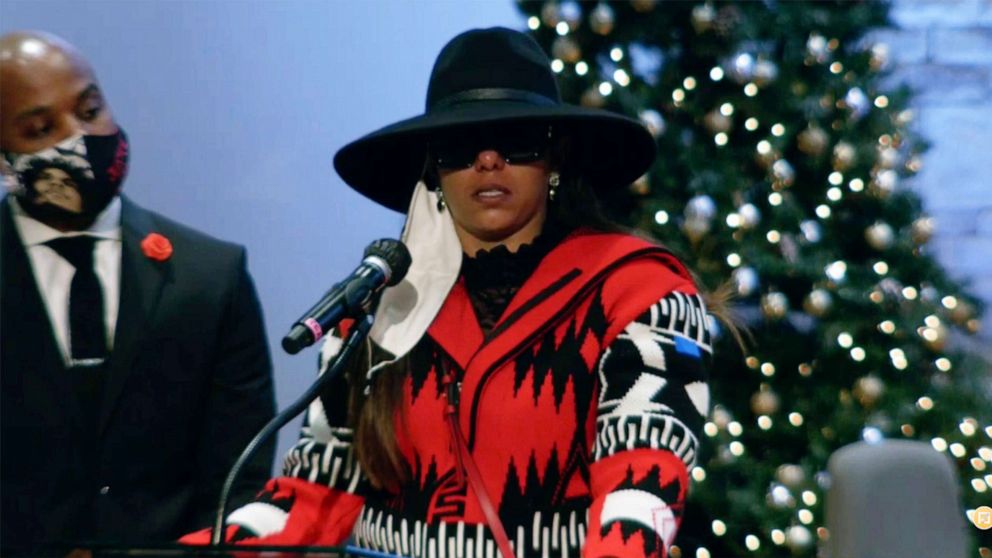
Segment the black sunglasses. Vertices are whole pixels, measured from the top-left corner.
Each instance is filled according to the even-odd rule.
[[[432,137],[429,142],[429,154],[439,169],[461,169],[471,167],[480,152],[489,149],[497,151],[508,164],[522,164],[537,161],[544,157],[551,143],[552,129],[549,125],[520,124],[491,127],[481,126],[460,131],[452,131]]]

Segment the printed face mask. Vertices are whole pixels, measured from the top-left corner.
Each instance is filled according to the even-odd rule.
[[[101,212],[119,192],[128,169],[129,145],[123,130],[119,129],[117,133],[104,136],[76,135],[48,148],[32,153],[1,152],[5,161],[3,182],[8,192],[18,197],[21,207],[34,218],[44,222],[55,220],[91,220]]]

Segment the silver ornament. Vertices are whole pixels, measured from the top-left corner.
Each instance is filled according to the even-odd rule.
[[[796,501],[790,490],[782,484],[772,483],[766,498],[767,503],[773,507],[779,509],[791,508],[795,506]]]
[[[765,60],[759,60],[755,65],[753,74],[754,80],[759,86],[764,86],[774,81],[778,76],[778,66],[773,62]]]
[[[788,299],[782,292],[772,291],[761,297],[761,309],[764,316],[769,319],[774,320],[779,320],[785,316],[789,309]]]
[[[789,186],[794,182],[795,176],[795,171],[791,164],[784,159],[778,159],[772,166],[772,173],[775,178],[777,183],[784,186]]]
[[[847,265],[842,259],[828,264],[825,268],[825,273],[828,278],[835,283],[843,283],[846,279]]]
[[[895,234],[891,226],[886,223],[879,221],[867,228],[864,233],[864,236],[869,245],[876,250],[881,251],[889,249],[894,242]]]
[[[810,314],[817,317],[822,317],[829,311],[833,303],[831,294],[826,289],[818,288],[810,292],[804,300],[804,309]]]
[[[844,103],[850,111],[851,118],[855,120],[859,120],[865,116],[869,111],[871,107],[871,102],[862,90],[858,87],[854,87],[848,91],[844,98]]]
[[[652,109],[648,109],[640,112],[638,116],[641,122],[655,138],[665,133],[666,125],[664,118],[658,111]]]
[[[760,286],[759,276],[753,267],[743,266],[734,270],[732,277],[737,291],[740,296],[745,297],[749,296],[758,290]]]
[[[786,532],[786,543],[793,552],[800,552],[806,549],[812,544],[813,540],[812,534],[806,526],[796,525],[788,528]]]
[[[725,69],[730,76],[737,82],[742,84],[749,82],[754,78],[756,61],[751,54],[744,52],[736,55],[725,65]]]
[[[878,164],[882,167],[888,169],[892,169],[898,166],[901,161],[901,156],[898,150],[892,147],[886,147],[879,150],[878,157]]]
[[[871,184],[875,193],[880,197],[884,198],[891,194],[896,189],[899,179],[898,174],[895,170],[889,169],[878,172]]]
[[[869,62],[870,66],[873,70],[878,71],[885,69],[888,65],[890,57],[890,49],[888,45],[884,43],[875,43],[870,50],[870,58]]]
[[[738,208],[737,212],[740,217],[740,228],[747,230],[752,229],[760,223],[761,219],[761,214],[759,209],[754,205],[750,203],[746,203]]]
[[[559,12],[561,19],[567,23],[571,31],[575,30],[579,27],[582,17],[582,9],[578,2],[572,0],[568,0],[561,3],[559,7]]]
[[[710,196],[706,195],[697,195],[689,200],[683,213],[687,219],[697,219],[710,221],[716,216],[716,204]]]
[[[814,220],[805,220],[800,223],[800,230],[805,240],[810,243],[816,243],[820,241],[822,237],[822,230],[820,224]]]
[[[824,36],[818,33],[811,33],[807,40],[806,47],[807,52],[811,58],[817,62],[822,63],[828,59],[830,54],[828,41]]]

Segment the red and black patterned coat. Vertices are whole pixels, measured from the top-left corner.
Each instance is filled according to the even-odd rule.
[[[263,500],[233,513],[230,521],[242,540],[270,544],[341,544],[351,536],[351,544],[399,555],[429,558],[498,556],[498,551],[473,491],[460,472],[445,411],[448,401],[442,383],[442,370],[454,371],[461,380],[457,419],[517,556],[665,556],[678,526],[708,402],[705,363],[711,351],[707,317],[700,296],[684,267],[669,253],[633,236],[577,231],[549,253],[517,293],[489,335],[483,336],[462,280],[457,283],[427,333],[410,355],[411,371],[404,384],[402,427],[397,428],[399,447],[414,475],[398,495],[374,490],[363,480],[353,454],[345,410],[346,388],[333,389],[311,406],[299,442],[286,459],[284,477],[270,481]],[[333,338],[325,345],[323,365],[341,343]]]

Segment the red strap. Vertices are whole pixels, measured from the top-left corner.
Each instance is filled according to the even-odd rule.
[[[503,558],[516,558],[499,516],[488,495],[482,477],[470,452],[460,427],[457,414],[457,386],[446,369],[442,381],[447,387],[448,404],[446,408],[447,419],[455,445],[459,464],[467,474],[469,483],[472,487],[477,500],[496,541],[498,547]]]

